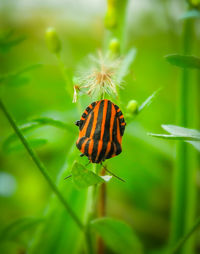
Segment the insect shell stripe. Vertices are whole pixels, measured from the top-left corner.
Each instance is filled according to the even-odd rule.
[[[85,110],[81,117],[81,123],[79,127],[80,130],[82,130],[85,125],[89,114],[92,110],[93,108],[96,104],[96,102],[94,102],[88,106]]]
[[[116,144],[116,149],[115,154],[112,155],[117,155],[121,153],[121,144],[120,146],[121,141],[121,137],[119,133],[120,133],[119,120],[117,117],[116,115],[114,120],[113,135],[113,139],[115,146]]]
[[[106,130],[105,128],[105,124],[107,115],[108,104],[108,100],[104,100],[104,104],[102,120],[101,127],[101,132],[100,141],[98,145],[98,152],[96,157],[96,161],[99,162],[103,160],[101,159],[103,159],[105,155],[108,142],[104,141],[103,142],[103,137]]]
[[[92,161],[95,162],[96,160],[96,159],[98,152],[99,141],[101,136],[101,128],[103,116],[104,100],[103,100],[99,102],[99,107],[96,111],[96,107],[94,110],[94,114],[98,115],[97,116],[97,120],[95,129],[93,137],[92,137],[94,142],[92,154]]]
[[[90,160],[91,158],[93,162],[95,160],[93,160],[94,158],[94,152],[92,151],[95,151],[97,145],[96,144],[95,140],[93,138],[96,128],[97,122],[98,114],[100,103],[101,102],[97,102],[97,103],[92,113],[94,113],[94,118],[91,131],[90,135],[91,141],[89,145],[88,152],[88,156],[89,154]],[[96,159],[96,156],[95,157]]]
[[[89,138],[90,138],[90,136],[93,124],[94,120],[94,112],[92,112],[91,115],[91,117],[88,125],[87,128],[85,136]]]
[[[101,125],[99,125],[100,130],[99,135],[100,133],[98,145],[97,152],[95,160],[98,164],[102,160],[105,154],[106,150],[107,142],[103,141],[103,138],[105,130],[105,125],[107,113],[108,101],[109,100],[104,100],[102,104],[103,106],[102,111],[103,112],[99,111],[99,117],[101,117],[102,118],[101,123]]]
[[[97,113],[96,108],[94,110],[94,114],[97,114],[97,121],[94,134],[93,136],[93,140],[94,139],[100,140],[102,127],[103,112],[104,106],[104,100],[102,100],[101,102],[100,100],[100,105]]]
[[[81,150],[82,146],[83,143],[86,137],[85,138],[85,133],[89,122],[91,117],[91,115],[89,115],[89,116],[85,122],[84,123],[84,128],[80,131],[78,141],[77,139],[76,145],[79,150]]]
[[[112,141],[112,135],[113,123],[114,117],[113,117],[116,111],[113,105],[109,100],[108,103],[106,114],[106,118],[105,127],[103,138],[103,145],[102,150],[99,156],[99,161],[101,161],[103,159],[107,158],[108,154],[110,157],[108,158],[110,158],[112,154],[114,149],[114,146],[111,141]],[[111,152],[111,155],[110,154]]]
[[[107,143],[110,139],[110,131],[109,133],[110,127],[111,111],[112,105],[110,101],[108,101],[107,110],[106,116],[105,127],[103,137],[103,141],[107,141]]]

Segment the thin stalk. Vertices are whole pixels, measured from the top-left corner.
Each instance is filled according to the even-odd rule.
[[[63,205],[74,221],[81,230],[84,231],[84,226],[75,213],[64,198],[57,187],[54,183],[50,176],[49,176],[47,171],[45,167],[38,157],[36,153],[34,152],[26,139],[23,135],[21,131],[18,127],[11,115],[8,112],[2,101],[0,99],[0,107],[8,120],[10,124],[14,130],[16,134],[19,138],[22,143],[30,156],[42,174],[53,191],[57,197]]]
[[[56,54],[56,56],[60,69],[62,75],[65,82],[65,88],[71,100],[73,100],[73,82],[71,78],[70,73],[67,73],[67,69],[64,63],[61,58],[60,54],[58,54],[60,53]],[[80,113],[82,112],[82,108],[80,103],[80,99],[79,101],[78,99],[76,103],[79,114]]]
[[[111,19],[115,19],[116,23],[114,26],[108,27],[107,26],[108,30],[105,37],[104,43],[105,49],[108,49],[111,39],[115,38],[116,39],[120,42],[120,53],[123,53],[125,48],[125,24],[126,12],[128,1],[129,0],[117,0],[113,1],[111,0],[107,0],[108,6],[107,13],[106,15]],[[109,19],[107,22],[109,23]],[[113,11],[111,10],[114,9]]]
[[[66,70],[66,69],[65,65],[62,60],[60,54],[56,54],[57,59],[59,64],[60,70],[65,81],[66,87],[65,85],[66,90],[70,97],[71,98],[73,98],[73,87],[71,86],[72,84],[72,82],[69,76],[69,72],[67,75]]]
[[[196,170],[195,165],[193,161],[194,157],[191,149],[188,144],[181,141],[177,143],[176,164],[176,168],[174,174],[174,179],[173,194],[174,192],[172,207],[172,219],[170,239],[170,245],[174,245],[180,239],[181,239],[188,230],[192,225],[194,220],[195,206],[195,174]],[[191,127],[192,123],[190,115],[191,109],[195,107],[195,100],[191,97],[195,95],[192,92],[191,85],[192,87],[189,70],[183,68],[179,90],[179,94],[178,117],[178,125],[185,127]],[[189,20],[185,20],[183,27],[183,54],[186,55],[191,53],[193,38],[193,21]],[[194,243],[191,238],[187,246],[180,248],[177,253],[188,253],[192,254],[194,251]]]
[[[175,246],[170,252],[169,250],[169,254],[177,254],[178,252],[183,246],[186,242],[195,232],[200,226],[200,217],[199,217],[196,222],[193,226],[189,231],[187,234],[185,234],[183,238],[179,240],[177,244]]]
[[[96,212],[97,194],[97,187],[95,184],[94,186],[90,186],[88,189],[87,204],[86,212],[87,210],[86,219],[86,234],[87,238],[89,245],[88,243],[89,248],[88,253],[94,253],[93,237],[92,236],[90,230],[90,221],[95,218]],[[97,173],[97,164],[93,164],[93,170],[91,170],[95,173]]]
[[[102,217],[106,216],[106,183],[104,183],[100,186],[99,190],[99,194],[98,211],[98,217]],[[98,237],[97,242],[97,254],[103,254],[105,249],[104,243],[102,238],[100,237]],[[106,170],[105,172],[104,166],[103,168],[102,166],[101,176],[105,175]]]

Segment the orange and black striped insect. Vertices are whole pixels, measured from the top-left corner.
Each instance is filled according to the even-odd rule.
[[[111,158],[118,155],[122,152],[122,137],[124,133],[126,123],[125,122],[124,117],[119,107],[109,100],[105,99],[103,100],[97,101],[90,104],[85,110],[80,120],[76,122],[76,125],[79,126],[79,137],[76,143],[77,148],[82,152],[81,156],[87,156],[90,162],[95,163],[100,163],[107,159]]]

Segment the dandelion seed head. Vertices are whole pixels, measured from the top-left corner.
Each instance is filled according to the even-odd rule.
[[[121,58],[112,58],[108,55],[103,56],[101,52],[99,51],[97,55],[98,56],[91,55],[89,56],[87,69],[84,68],[80,69],[76,78],[81,93],[86,94],[92,97],[96,98],[99,96],[105,95],[105,94],[117,96],[117,88],[122,86],[117,82],[117,74],[120,67],[121,62]],[[74,97],[77,97],[77,92],[75,88],[74,93]]]

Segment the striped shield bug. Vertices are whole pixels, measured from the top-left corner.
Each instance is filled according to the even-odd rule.
[[[125,122],[124,117],[119,107],[109,100],[106,99],[98,101],[92,103],[87,107],[82,115],[80,120],[75,123],[79,128],[79,135],[78,139],[76,143],[77,148],[82,152],[81,156],[87,156],[90,162],[95,163],[100,163],[121,153],[122,151],[122,137],[124,133],[126,123]]]

